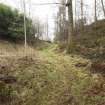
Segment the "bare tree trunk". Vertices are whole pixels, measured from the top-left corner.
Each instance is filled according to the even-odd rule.
[[[66,21],[66,7],[64,6],[62,6],[62,17],[63,15],[62,20],[62,30],[63,38],[63,42],[64,42],[68,41],[66,40],[65,39],[66,32],[65,34],[66,27],[65,29]],[[61,3],[64,4],[65,4],[65,0],[62,0]]]
[[[76,20],[77,18],[76,19],[77,11],[77,7],[76,3],[77,5],[76,0],[75,1],[75,17],[74,26],[76,29]]]
[[[25,43],[24,41],[25,51],[25,55],[27,51],[27,32],[26,19],[26,5],[25,0],[23,0],[23,4],[24,14],[24,37]]]
[[[105,18],[105,11],[104,4],[103,0],[101,0],[102,8],[103,10],[104,16]]]
[[[47,17],[46,28],[46,35],[47,39],[45,39],[49,41],[49,30],[48,19],[48,15]]]
[[[68,35],[68,39],[67,52],[70,53],[72,52],[73,48],[73,44],[72,40],[73,34],[73,6],[72,8],[73,4],[72,6],[72,0],[68,0],[67,4],[68,8],[68,17],[69,21],[68,32],[69,30]]]
[[[81,28],[83,29],[84,22],[82,21],[84,21],[83,18],[83,0],[81,0]]]
[[[94,8],[95,16],[94,17],[96,23],[97,20],[97,0],[95,0],[94,3]]]

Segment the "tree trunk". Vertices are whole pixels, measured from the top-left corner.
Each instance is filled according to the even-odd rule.
[[[83,0],[81,0],[81,30],[83,30],[84,23],[83,12]]]
[[[73,40],[72,42],[73,34],[73,6],[72,8],[73,4],[72,6],[72,0],[68,0],[67,4],[68,8],[68,19],[69,21],[68,26],[69,24],[68,29],[68,39],[67,52],[70,53],[73,51]]]
[[[75,14],[74,25],[75,29],[76,27],[76,23],[77,17],[76,19],[77,13],[77,5],[76,0],[75,1]]]
[[[103,0],[101,0],[102,8],[103,10],[104,16],[105,18],[105,11],[104,4]]]
[[[94,17],[96,23],[97,20],[97,0],[95,0],[94,3],[94,8],[95,16]]]

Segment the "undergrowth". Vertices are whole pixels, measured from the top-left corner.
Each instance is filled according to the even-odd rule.
[[[2,75],[7,75],[7,74],[16,78],[17,80],[15,83],[11,84],[4,83],[6,87],[11,86],[11,94],[15,97],[16,97],[15,103],[9,102],[8,101],[8,105],[104,105],[105,103],[105,86],[104,77],[103,77],[99,74],[92,74],[90,71],[90,61],[79,56],[75,55],[66,55],[65,53],[61,54],[56,52],[56,49],[57,45],[53,45],[45,49],[43,49],[34,53],[37,53],[33,56],[27,56],[11,58],[4,58],[1,60],[5,59],[4,62],[6,61],[9,64],[3,66],[6,68],[7,65],[9,69],[7,71],[9,72],[2,72]],[[0,87],[0,93],[4,94],[9,91],[8,88],[4,88]],[[87,65],[83,67],[77,67],[76,65],[80,63],[86,63]],[[3,69],[2,66],[0,71]],[[6,90],[4,91],[1,90]]]

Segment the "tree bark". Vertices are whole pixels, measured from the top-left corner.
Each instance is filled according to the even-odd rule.
[[[104,4],[103,0],[101,0],[102,8],[103,10],[104,16],[105,18],[105,11]]]
[[[68,40],[67,51],[68,53],[72,53],[73,49],[73,40],[72,42],[73,34],[73,9],[72,0],[68,0],[67,4],[68,8],[68,21],[69,19],[68,28]]]
[[[83,30],[84,23],[83,10],[83,0],[81,0],[81,27]]]
[[[94,10],[95,14],[94,19],[96,23],[97,20],[97,0],[95,0],[94,3]]]

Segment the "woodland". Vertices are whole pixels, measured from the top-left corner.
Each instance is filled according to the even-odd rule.
[[[0,105],[105,105],[105,0],[92,0],[92,2],[88,1],[86,5],[84,0],[59,0],[50,3],[44,2],[46,3],[33,4],[36,5],[57,5],[57,12],[53,15],[54,23],[54,31],[53,33],[54,39],[51,38],[50,31],[51,31],[49,27],[51,25],[48,21],[44,23],[35,16],[33,20],[29,15],[31,11],[30,10],[28,15],[27,10],[27,2],[24,0],[20,0],[23,4],[23,11],[21,11],[16,8],[11,7],[11,6],[4,3],[0,3]],[[29,10],[31,9],[31,4]],[[92,8],[89,7],[92,6]]]

